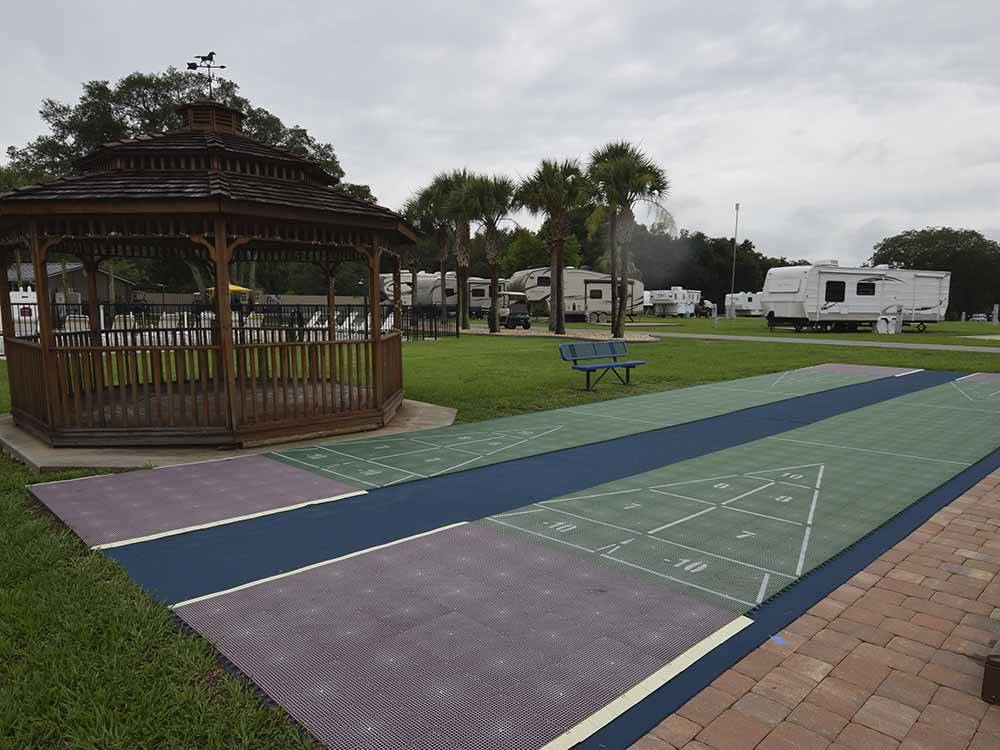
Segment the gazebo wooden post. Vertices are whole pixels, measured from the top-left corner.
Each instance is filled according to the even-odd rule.
[[[221,373],[216,373],[216,377],[222,376],[225,382],[226,400],[229,413],[228,426],[233,433],[237,432],[238,420],[236,405],[236,385],[235,381],[234,342],[230,301],[229,297],[230,271],[229,267],[232,256],[233,248],[227,243],[226,217],[219,216],[214,219],[214,243],[212,254],[215,268],[216,314],[220,357]]]
[[[393,278],[394,296],[393,300],[394,312],[394,329],[402,332],[402,303],[401,280],[401,258],[397,253],[394,257],[393,268]]]
[[[379,238],[376,234],[373,238],[369,256],[369,277],[368,281],[369,301],[369,314],[371,322],[371,340],[372,364],[374,383],[375,408],[381,408],[383,403],[383,354],[381,346],[381,317],[380,294],[380,255]]]
[[[6,274],[11,262],[12,250],[5,249],[0,254],[0,324],[2,324],[2,336],[14,338],[16,334],[10,296],[10,285]]]
[[[337,325],[336,314],[336,300],[335,283],[337,264],[334,260],[323,265],[327,278],[327,309],[328,331],[328,340],[333,342],[336,338]]]
[[[89,326],[93,346],[100,346],[101,342],[98,300],[98,289],[97,278],[100,260],[96,257],[84,255],[81,259],[86,273],[87,286]]]
[[[49,247],[54,244],[54,240],[39,241],[37,222],[31,220],[29,237],[31,254],[35,279],[39,333],[39,342],[43,367],[38,376],[42,379],[43,391],[46,395],[46,418],[49,428],[54,427],[53,413],[54,401],[54,378],[56,370],[55,342],[49,291],[49,286],[46,261]]]

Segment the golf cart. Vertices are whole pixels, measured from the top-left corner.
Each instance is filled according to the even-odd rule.
[[[513,329],[519,326],[526,330],[530,328],[531,323],[529,314],[526,294],[522,292],[502,291],[499,295],[499,302],[498,315],[501,325],[508,329]]]

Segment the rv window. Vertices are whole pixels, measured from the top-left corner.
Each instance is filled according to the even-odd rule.
[[[537,280],[537,285],[547,287],[551,285],[550,278],[549,276],[539,276]]]
[[[857,296],[875,296],[876,292],[876,287],[875,282],[857,282],[856,291]]]
[[[476,298],[483,298],[486,294],[486,290],[483,288],[471,288],[471,297]]]
[[[591,288],[589,291],[589,299],[603,299],[603,290],[599,288]]]
[[[454,296],[456,291],[452,288],[447,288],[446,286],[446,296]]]
[[[845,300],[846,286],[846,282],[842,281],[827,281],[825,287],[825,302],[842,302]]]

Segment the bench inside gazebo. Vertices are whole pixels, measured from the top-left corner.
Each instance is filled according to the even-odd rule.
[[[379,428],[389,422],[403,399],[400,297],[380,305],[382,265],[390,266],[398,283],[399,261],[393,250],[416,240],[412,229],[397,213],[338,191],[333,178],[317,165],[293,153],[254,141],[241,133],[242,113],[214,102],[195,102],[179,108],[187,125],[180,130],[107,144],[81,161],[78,175],[0,195],[0,261],[6,269],[19,253],[31,256],[37,285],[37,325],[27,332],[16,326],[8,284],[0,284],[0,304],[11,394],[11,410],[16,424],[55,446],[198,444],[236,445]],[[216,293],[212,305],[182,313],[160,312],[155,326],[136,325],[131,314],[115,315],[114,304],[103,310],[97,296],[97,271],[102,260],[176,258],[202,265],[218,290],[229,290],[231,263],[309,262],[328,280],[328,309],[311,315],[233,314],[228,293]],[[62,315],[50,300],[45,263],[56,255],[74,257],[84,264],[88,277],[86,305],[75,315]],[[351,313],[351,321],[339,320],[333,292],[334,271],[346,260],[364,263],[371,303]]]

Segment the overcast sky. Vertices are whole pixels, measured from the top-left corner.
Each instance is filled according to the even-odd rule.
[[[334,145],[350,181],[370,184],[382,203],[394,208],[439,170],[460,167],[525,176],[542,157],[582,157],[607,140],[626,138],[639,144],[667,170],[673,187],[667,204],[681,227],[731,237],[735,201],[741,202],[740,232],[767,254],[861,261],[881,237],[912,227],[947,225],[974,228],[1000,240],[1000,1],[930,2],[920,0],[751,2],[489,2],[180,2],[1,2],[0,145],[22,144],[42,131],[37,113],[42,97],[75,100],[85,79],[117,79],[135,69],[154,72],[214,49],[245,97]]]

